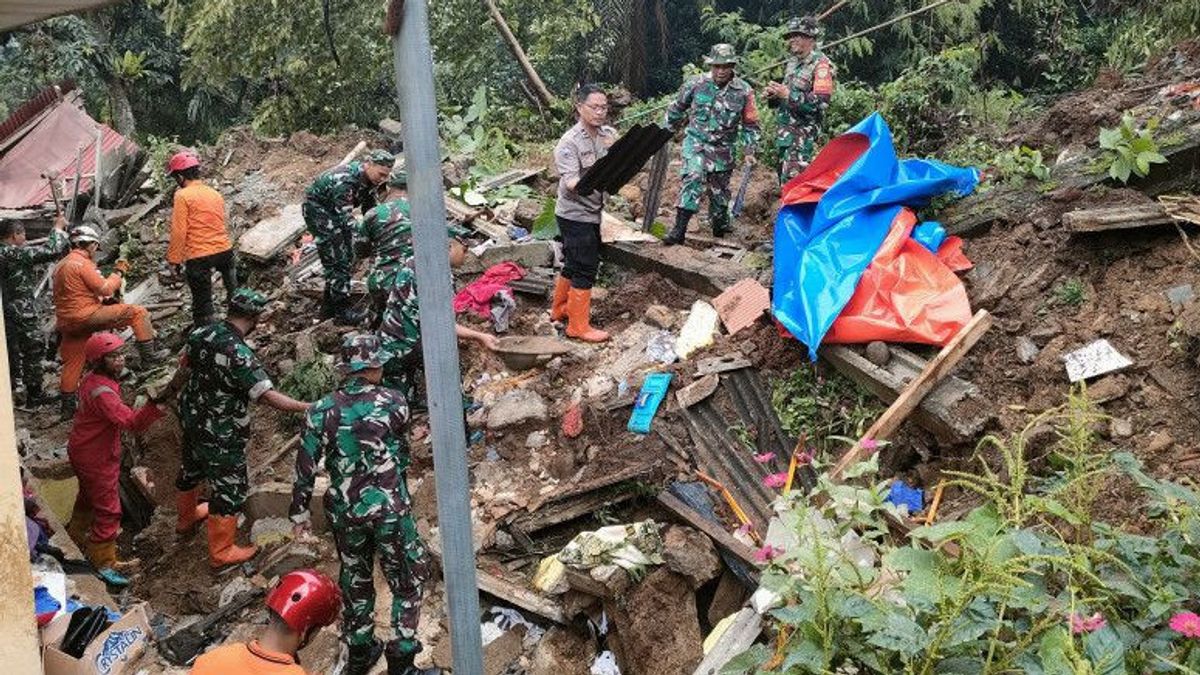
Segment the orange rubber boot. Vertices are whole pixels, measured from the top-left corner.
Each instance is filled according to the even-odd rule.
[[[606,341],[610,338],[608,333],[590,326],[591,289],[579,289],[571,288],[569,292],[567,312],[569,319],[566,331],[566,336],[588,342],[596,343]]]
[[[210,558],[210,565],[214,568],[218,568],[242,563],[252,558],[257,554],[258,550],[255,546],[243,547],[236,545],[237,525],[237,516],[224,516],[211,513],[207,519],[207,529]]]
[[[550,316],[551,320],[557,322],[567,318],[567,310],[568,296],[571,289],[570,283],[566,278],[559,276],[556,281],[554,291]]]
[[[199,486],[188,491],[182,491],[177,494],[177,508],[178,516],[176,530],[177,534],[186,534],[193,530],[196,525],[207,518],[209,514],[208,503],[198,504]]]

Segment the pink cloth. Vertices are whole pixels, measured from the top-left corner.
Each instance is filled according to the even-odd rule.
[[[456,313],[460,313],[469,309],[482,318],[488,318],[490,314],[491,299],[496,293],[507,288],[508,282],[522,278],[526,275],[526,271],[514,262],[503,262],[489,268],[477,279],[467,286],[455,296],[453,304]]]

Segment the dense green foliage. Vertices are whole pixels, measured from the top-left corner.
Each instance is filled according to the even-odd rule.
[[[909,541],[894,538],[884,516],[896,508],[885,501],[887,482],[867,483],[876,470],[874,460],[850,469],[851,484],[834,484],[822,477],[819,500],[793,493],[783,518],[794,540],[804,542],[776,555],[762,583],[781,595],[781,606],[770,613],[780,637],[776,651],[762,644],[741,655],[723,672],[740,673],[770,667],[784,673],[1045,673],[1102,674],[1169,672],[1200,667],[1199,636],[1190,637],[1169,627],[1172,617],[1195,611],[1194,582],[1200,572],[1200,497],[1194,486],[1160,481],[1148,476],[1133,455],[1100,447],[1093,429],[1100,418],[1084,397],[1075,394],[1067,406],[1034,420],[1029,427],[1050,423],[1058,429],[1058,440],[1044,460],[1027,446],[1027,432],[1005,440],[989,437],[979,448],[980,472],[953,474],[953,485],[974,495],[979,504],[962,518],[915,529]],[[1109,479],[1121,475],[1139,487],[1148,503],[1143,526],[1151,535],[1130,534],[1094,511],[1094,505]]]

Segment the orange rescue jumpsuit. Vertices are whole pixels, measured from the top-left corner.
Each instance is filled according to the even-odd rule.
[[[122,276],[116,272],[105,279],[84,249],[73,249],[56,267],[53,274],[53,298],[56,315],[56,327],[60,335],[60,354],[63,364],[60,380],[60,393],[71,394],[77,390],[85,362],[84,343],[93,332],[131,327],[138,342],[151,341],[155,336],[148,311],[140,305],[120,304],[103,305],[101,300],[112,296],[120,287]]]
[[[199,656],[194,663],[190,675],[306,675],[306,671],[289,655],[268,651],[256,640],[249,643],[240,643],[221,646]]]

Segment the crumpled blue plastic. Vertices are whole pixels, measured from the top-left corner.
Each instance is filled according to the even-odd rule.
[[[919,488],[915,488],[908,485],[902,481],[897,479],[891,483],[890,490],[885,500],[897,506],[905,506],[910,514],[916,514],[924,509],[924,491]]]
[[[820,343],[853,294],[865,269],[872,261],[902,207],[921,208],[939,195],[954,193],[964,196],[974,191],[979,179],[978,171],[926,159],[897,159],[890,130],[881,115],[875,112],[846,133],[865,135],[870,144],[816,203],[785,205],[779,212],[775,226],[773,314],[778,321],[809,349],[810,358],[815,361]]]
[[[943,226],[938,221],[926,221],[915,226],[910,237],[932,253],[936,254],[946,239],[947,234]]]

